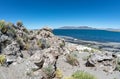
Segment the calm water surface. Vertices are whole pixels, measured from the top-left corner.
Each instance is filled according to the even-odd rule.
[[[105,42],[120,42],[120,32],[116,32],[101,30],[93,30],[89,29],[91,30],[87,29],[54,29],[53,32],[55,35],[66,36],[67,36],[79,39],[89,41]]]

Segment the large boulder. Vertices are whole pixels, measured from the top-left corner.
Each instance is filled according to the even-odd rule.
[[[93,67],[102,68],[104,71],[109,72],[113,72],[114,69],[115,71],[116,65],[116,59],[117,58],[113,57],[112,53],[95,53],[93,54],[89,57],[87,62],[86,65],[88,67]]]
[[[40,70],[43,66],[44,62],[44,58],[42,52],[38,50],[39,51],[35,51],[37,52],[31,56],[30,59],[35,65],[39,67]]]
[[[5,56],[6,54],[6,63],[11,63],[16,61],[17,57],[22,57],[22,52],[21,54],[19,46],[14,40],[12,43],[5,48],[4,48],[2,52]]]
[[[20,49],[18,44],[14,41],[4,49],[3,52],[5,55],[15,55],[20,52]]]
[[[38,68],[34,63],[28,60],[25,60],[21,59],[21,61],[20,59],[21,63],[17,62],[19,61],[15,62],[9,66],[9,68],[4,67],[0,67],[0,74],[1,72],[0,77],[2,79],[42,79],[42,74],[39,73],[39,74],[34,73],[34,70],[37,70]]]
[[[5,35],[1,35],[0,38],[0,42],[3,42],[7,40],[10,40],[8,36]]]

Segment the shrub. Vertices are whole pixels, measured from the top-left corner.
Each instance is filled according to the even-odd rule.
[[[70,54],[75,57],[77,58],[78,56],[76,55],[80,53],[77,51],[72,51]]]
[[[82,51],[86,52],[89,52],[89,50],[87,48]]]
[[[92,48],[90,52],[93,53],[96,51],[93,49]]]
[[[19,44],[21,50],[25,49],[24,48],[24,46],[23,39],[19,37],[16,38],[18,44]]]
[[[25,28],[24,27],[23,31],[28,34],[29,34],[29,31]]]
[[[1,29],[1,32],[4,34],[6,34],[7,30],[8,32],[8,27],[7,26],[3,26]]]
[[[5,55],[0,55],[0,64],[3,65],[5,63],[6,59]]]
[[[37,44],[40,48],[41,46],[41,41],[39,40],[37,40]]]
[[[120,71],[120,58],[117,58],[117,63],[116,70]]]
[[[76,72],[72,74],[73,79],[96,79],[95,76],[92,75],[86,72],[82,71],[76,71]]]
[[[2,29],[5,25],[5,21],[4,20],[0,20],[0,29]]]
[[[63,79],[75,79],[72,77],[66,77]]]
[[[8,36],[16,37],[16,33],[15,28],[12,27],[9,29],[8,30],[7,32]]]
[[[42,49],[51,47],[50,46],[48,42],[47,44],[47,41],[43,39],[41,39],[37,41],[37,45]]]
[[[52,79],[54,72],[54,67],[53,69],[52,65],[48,65],[48,66],[43,68],[43,72],[46,74],[47,78],[48,79]]]
[[[61,79],[63,76],[63,74],[61,70],[60,69],[56,69],[55,73],[56,77],[57,78]]]
[[[16,24],[16,25],[21,27],[23,24],[21,21],[18,21]]]
[[[25,50],[28,50],[30,48],[30,44],[28,43],[26,43],[24,47]]]
[[[63,39],[62,43],[59,44],[61,48],[65,46],[65,41]]]
[[[67,62],[72,65],[75,66],[79,65],[79,61],[78,61],[76,56],[71,54],[68,54],[66,57]]]
[[[82,58],[85,62],[86,61],[90,58],[91,55],[87,55],[89,56],[85,56]]]
[[[25,35],[23,37],[23,41],[24,43],[28,43],[29,39],[29,37]]]

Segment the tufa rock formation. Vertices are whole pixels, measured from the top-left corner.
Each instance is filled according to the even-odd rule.
[[[0,21],[0,55],[1,59],[0,74],[1,72],[0,77],[2,79],[52,79],[55,77],[55,73],[56,69],[57,69],[56,64],[58,57],[64,53],[64,48],[63,48],[65,44],[64,40],[59,38],[52,33],[52,29],[48,28],[49,27],[38,30],[28,30],[24,27],[22,22],[17,22],[17,24],[15,25],[11,23],[8,23],[4,21]],[[2,56],[4,56],[5,61],[3,63],[2,60],[3,60]]]

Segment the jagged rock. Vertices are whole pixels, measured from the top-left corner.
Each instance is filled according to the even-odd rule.
[[[0,30],[0,38],[2,36],[2,32]]]
[[[51,29],[47,28],[45,28],[41,29],[40,31],[38,31],[40,36],[45,38],[52,37],[54,36]],[[39,38],[39,37],[38,36],[38,38]]]
[[[8,45],[3,51],[4,54],[7,55],[15,55],[20,52],[19,49],[20,51],[19,45],[17,43],[13,41],[12,44]]]
[[[47,31],[52,32],[52,29],[48,27],[45,27],[40,30],[44,30]]]
[[[6,64],[9,65],[16,61],[17,57],[15,56],[11,56],[13,55],[9,56],[6,56]]]
[[[0,42],[3,42],[7,40],[10,40],[8,36],[5,35],[1,35],[0,38]]]
[[[16,61],[17,57],[22,56],[21,52],[20,51],[19,45],[15,42],[13,41],[12,43],[5,48],[2,52],[5,56],[6,54],[6,63],[9,65],[14,62]]]
[[[18,22],[16,26],[15,24],[14,27],[5,28],[7,29],[6,33],[3,34],[0,29],[0,53],[4,54],[6,57],[6,62],[8,67],[0,67],[0,74],[1,72],[0,77],[2,79],[48,79],[49,77],[52,79],[54,76],[54,72],[55,72],[57,68],[57,66],[56,65],[58,57],[64,53],[64,54],[67,53],[63,51],[65,51],[65,41],[62,39],[56,36],[52,33],[52,29],[48,28],[44,28],[40,30],[34,30],[30,32],[25,28],[21,22]],[[52,69],[52,73],[48,74],[48,72],[46,75],[46,71],[44,72],[42,71],[46,68],[49,68],[49,64],[50,65]],[[67,52],[67,49],[66,50]],[[13,75],[14,74],[16,75]]]
[[[34,62],[34,64],[40,68],[42,68],[43,64],[44,64],[44,60],[43,55],[41,52],[42,51],[36,51],[36,53],[35,54],[31,56],[30,60],[33,62]]]
[[[120,58],[120,52],[116,52],[118,53],[113,53],[112,55],[117,58]]]
[[[112,55],[111,53],[96,53],[92,55],[91,55],[89,59],[88,57],[88,60],[86,64],[87,67],[99,67],[103,68],[104,71],[109,72],[113,72],[114,69],[115,71],[116,65],[116,60]]]
[[[49,65],[49,64],[54,65],[56,61],[55,57],[51,54],[47,53],[45,54],[44,55],[44,60],[45,58],[44,62],[43,67],[45,67]]]

